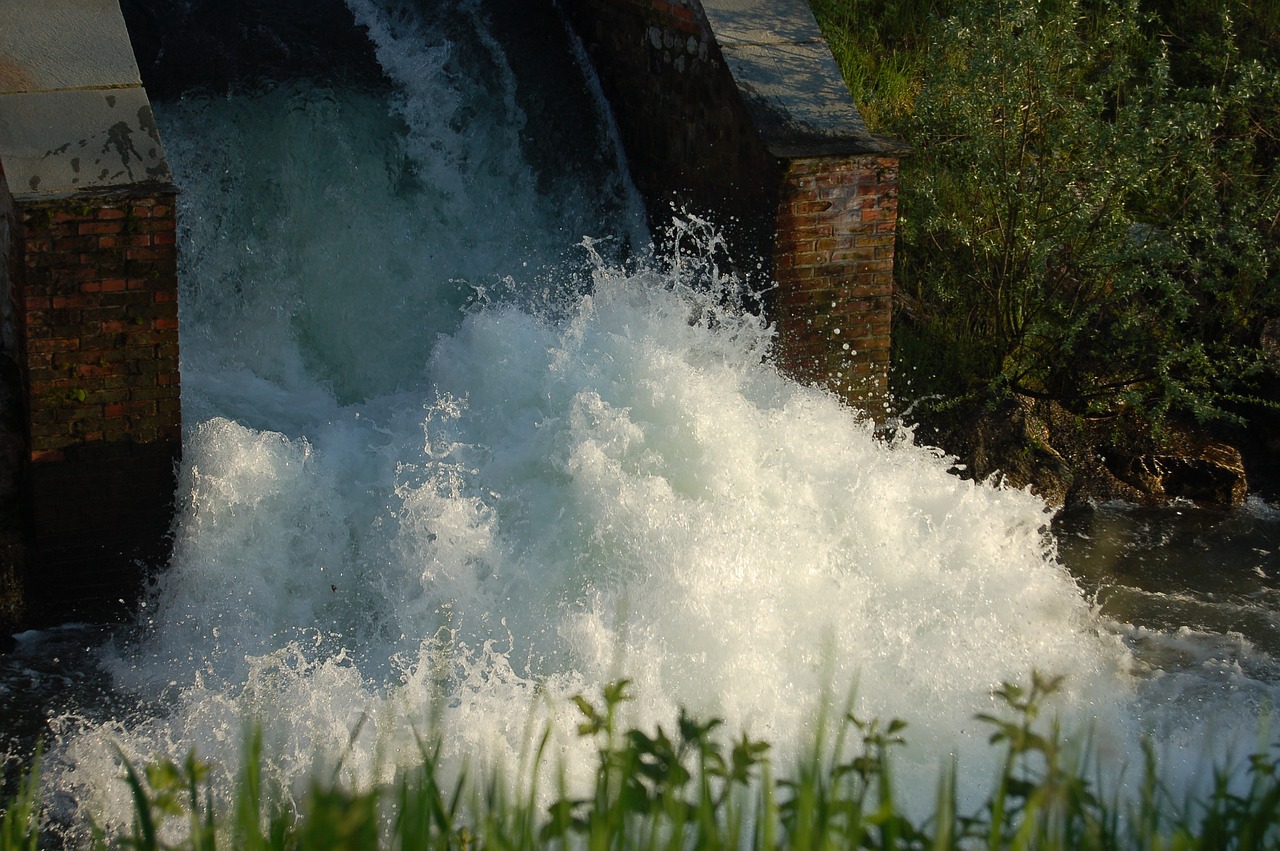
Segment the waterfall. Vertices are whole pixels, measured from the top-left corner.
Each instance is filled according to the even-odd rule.
[[[449,765],[520,767],[534,730],[554,728],[554,754],[576,783],[587,779],[593,748],[576,737],[572,694],[593,695],[619,675],[636,682],[627,724],[670,724],[680,706],[770,741],[783,764],[809,741],[822,699],[853,694],[858,715],[908,721],[899,783],[929,804],[940,764],[952,753],[975,779],[991,768],[980,712],[997,711],[991,690],[1039,671],[1067,677],[1054,706],[1071,736],[1091,734],[1103,755],[1138,766],[1137,736],[1154,732],[1187,773],[1215,747],[1251,741],[1273,687],[1238,670],[1150,671],[1096,612],[1058,559],[1045,505],[1028,493],[960,480],[942,452],[878,436],[870,423],[825,393],[790,382],[769,364],[772,331],[705,254],[708,223],[676,220],[685,254],[655,257],[601,115],[574,146],[536,154],[555,114],[533,114],[482,6],[462,0],[420,8],[387,0],[349,0],[356,20],[370,32],[388,86],[285,80],[227,96],[194,92],[155,106],[181,196],[181,306],[185,443],[173,561],[148,599],[140,625],[96,652],[113,681],[112,710],[59,716],[50,772],[80,814],[127,827],[132,807],[112,743],[137,760],[189,752],[234,771],[247,725],[262,725],[270,774],[296,790],[342,754],[342,778],[356,786],[386,780],[417,756],[416,732],[438,729]]]

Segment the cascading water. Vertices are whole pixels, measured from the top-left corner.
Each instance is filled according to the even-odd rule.
[[[367,0],[348,4],[374,40],[391,90],[282,82],[245,96],[188,96],[155,110],[182,193],[182,309],[185,448],[174,559],[148,603],[140,632],[97,651],[115,686],[111,711],[59,716],[50,775],[82,818],[127,826],[131,809],[112,743],[137,760],[192,750],[215,764],[235,767],[247,725],[262,725],[271,772],[296,788],[339,753],[349,782],[374,783],[418,755],[414,732],[435,724],[451,764],[519,765],[532,729],[555,725],[558,758],[581,780],[592,752],[574,737],[571,697],[625,674],[637,683],[628,724],[670,723],[681,705],[773,742],[780,761],[806,744],[822,697],[855,689],[858,713],[909,721],[900,782],[927,804],[945,754],[981,778],[988,732],[972,716],[995,710],[991,689],[1040,671],[1067,675],[1057,707],[1074,731],[1090,726],[1102,754],[1137,764],[1137,734],[1153,731],[1187,772],[1211,754],[1203,730],[1215,728],[1217,745],[1250,744],[1272,687],[1237,670],[1144,673],[1057,560],[1044,505],[1029,494],[962,482],[937,452],[876,437],[870,425],[828,396],[780,377],[766,362],[771,330],[735,305],[734,290],[697,251],[700,223],[687,222],[684,255],[652,259],[625,182],[599,159],[533,157],[514,78],[474,4],[438,4],[433,13]],[[603,130],[590,149],[611,150]]]

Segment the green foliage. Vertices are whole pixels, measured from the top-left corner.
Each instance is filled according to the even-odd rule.
[[[899,132],[904,119],[910,115],[920,88],[931,19],[948,14],[954,3],[950,0],[811,0],[811,5],[843,76],[868,126],[876,131]]]
[[[216,848],[215,810],[209,783],[210,768],[190,753],[181,764],[164,758],[148,763],[141,775],[124,754],[117,749],[134,805],[134,817],[131,836],[117,840],[120,847],[146,851],[160,851],[179,848],[194,851],[211,851]],[[160,838],[163,822],[174,818],[184,819],[185,823],[185,838],[177,845],[165,844]],[[251,749],[245,763],[256,765],[260,741],[256,736],[251,739]],[[101,829],[94,828],[98,847],[108,847],[106,835]]]
[[[1243,392],[1259,369],[1256,342],[1263,320],[1278,313],[1280,192],[1274,161],[1261,157],[1267,140],[1280,130],[1280,119],[1254,120],[1280,97],[1280,79],[1258,62],[1223,60],[1219,81],[1203,89],[1174,85],[1166,48],[1147,34],[1152,25],[1132,0],[1099,0],[1091,9],[1076,1],[988,0],[970,4],[938,27],[928,74],[910,126],[918,156],[904,180],[902,229],[907,277],[903,291],[916,336],[971,352],[962,363],[978,373],[959,377],[954,386],[1053,399],[1080,414],[1098,416],[1132,405],[1154,420],[1176,414],[1207,420],[1226,415],[1223,397]],[[1230,55],[1233,44],[1228,37],[1216,47]]]
[[[689,842],[695,847],[734,847],[739,844],[744,820],[743,797],[755,777],[755,769],[764,763],[768,745],[743,736],[727,750],[712,735],[723,723],[717,718],[702,723],[681,710],[674,739],[660,726],[651,734],[633,728],[621,733],[617,728],[618,707],[629,698],[629,680],[619,680],[604,687],[602,709],[580,695],[573,699],[585,719],[579,726],[579,735],[596,739],[598,760],[593,796],[581,799],[562,797],[550,807],[548,820],[539,834],[542,842],[561,841],[577,835],[593,848],[685,846]]]
[[[1020,394],[1059,401],[1069,410],[1093,418],[1128,409],[1159,425],[1164,418],[1229,419],[1257,404],[1273,405],[1262,390],[1259,339],[1263,324],[1280,312],[1280,5],[1236,0],[983,0],[960,4],[937,0],[811,0],[825,34],[870,126],[902,137],[914,150],[903,163],[897,277],[900,310],[894,334],[896,383],[946,410],[959,400]]]
[[[0,813],[0,851],[37,851],[39,838],[39,828],[38,824],[39,806],[40,759],[41,751],[38,746],[31,770],[24,775],[15,794]]]
[[[1256,753],[1241,767],[1216,766],[1208,793],[1197,800],[1178,799],[1163,785],[1153,747],[1146,743],[1141,778],[1133,794],[1101,793],[1090,745],[1065,741],[1056,720],[1042,720],[1045,702],[1059,687],[1060,679],[1033,674],[1029,686],[1006,683],[993,693],[1003,711],[977,717],[991,729],[990,743],[1004,751],[991,792],[971,814],[960,813],[955,759],[940,774],[933,813],[922,819],[909,815],[893,781],[893,752],[905,744],[903,721],[860,720],[845,708],[834,726],[821,714],[809,749],[787,776],[775,779],[767,744],[744,735],[726,742],[717,736],[720,720],[699,721],[681,710],[673,732],[620,727],[620,709],[630,697],[626,679],[605,686],[600,704],[582,695],[573,699],[583,716],[578,734],[595,742],[597,759],[593,789],[586,797],[571,797],[563,788],[547,809],[539,807],[536,777],[542,770],[549,731],[539,741],[523,791],[512,801],[497,773],[469,780],[464,769],[447,788],[441,784],[440,746],[419,741],[421,761],[387,786],[354,791],[339,784],[337,771],[326,782],[317,778],[295,809],[284,791],[263,782],[261,737],[250,735],[239,778],[226,806],[214,791],[216,773],[191,754],[181,763],[159,758],[140,771],[120,753],[124,781],[132,794],[135,818],[129,835],[110,837],[98,830],[96,847],[205,851],[224,848],[444,851],[551,848],[624,849],[955,849],[1254,849],[1280,846],[1280,744]],[[0,819],[0,851],[37,848],[38,762]]]

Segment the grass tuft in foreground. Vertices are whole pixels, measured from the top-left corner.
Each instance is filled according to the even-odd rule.
[[[919,820],[908,815],[892,780],[892,752],[904,743],[902,721],[864,721],[846,711],[836,724],[822,716],[811,750],[790,776],[774,777],[767,744],[745,735],[725,743],[717,734],[720,720],[701,721],[681,712],[673,731],[620,729],[618,708],[630,698],[628,680],[608,684],[598,703],[583,696],[573,698],[582,716],[578,733],[596,743],[595,784],[584,798],[570,795],[561,771],[557,796],[548,808],[537,803],[549,732],[543,733],[534,760],[534,772],[515,801],[499,776],[466,777],[443,784],[439,745],[419,740],[420,762],[387,786],[359,792],[316,779],[298,807],[263,780],[261,736],[252,736],[230,805],[220,812],[207,767],[191,754],[182,763],[156,759],[141,772],[121,755],[123,779],[133,794],[134,818],[129,834],[109,837],[95,828],[95,847],[142,849],[392,849],[432,851],[436,849],[775,849],[1256,849],[1280,847],[1280,744],[1249,758],[1245,784],[1220,767],[1202,800],[1179,800],[1162,784],[1153,748],[1147,746],[1140,780],[1128,794],[1103,794],[1091,777],[1090,759],[1066,747],[1056,722],[1040,720],[1042,701],[1058,687],[1059,680],[1035,675],[1028,687],[1007,684],[996,692],[1008,712],[978,717],[992,728],[991,743],[1005,752],[991,792],[972,813],[960,812],[955,761],[939,777],[933,813]],[[0,851],[38,848],[39,758],[0,818]]]

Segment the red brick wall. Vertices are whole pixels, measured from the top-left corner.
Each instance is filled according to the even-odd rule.
[[[817,158],[791,161],[785,176],[778,212],[778,227],[774,261],[777,284],[775,315],[783,345],[779,354],[780,363],[797,378],[822,384],[845,398],[871,405],[887,394],[895,232],[897,217],[898,162],[894,157],[865,156],[853,158]]]
[[[17,219],[18,270],[16,283],[20,357],[26,400],[30,541],[27,591],[33,618],[101,617],[116,613],[118,599],[133,603],[145,568],[165,560],[181,434],[174,195],[165,192],[149,195],[18,201]]]
[[[23,348],[30,401],[28,414],[31,458],[34,463],[63,459],[70,447],[125,440],[143,443],[180,439],[175,222],[172,196],[136,198],[87,205],[81,200],[23,204],[20,212]]]

